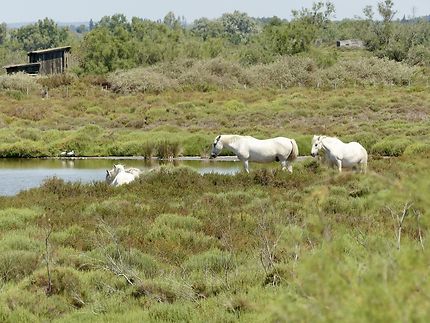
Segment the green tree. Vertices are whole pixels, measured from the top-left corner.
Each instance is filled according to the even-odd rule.
[[[378,12],[381,17],[383,20],[383,26],[382,31],[380,35],[381,41],[381,43],[387,45],[390,41],[392,35],[393,29],[392,19],[396,13],[397,12],[393,9],[394,5],[394,4],[392,0],[383,0],[385,1],[378,2]]]
[[[182,28],[171,28],[164,23],[160,23],[135,17],[134,17],[131,24],[132,36],[136,43],[136,56],[137,64],[142,65],[151,65],[161,61],[169,60],[177,58],[180,51],[179,47],[182,45],[184,36]]]
[[[1,23],[0,26],[0,45],[3,45],[5,43],[7,36],[7,27],[6,23]]]
[[[363,13],[365,16],[367,20],[372,21],[373,21],[374,16],[374,12],[372,6],[370,5],[366,5],[363,9]]]
[[[311,8],[304,8],[300,10],[292,10],[293,20],[292,22],[301,25],[308,35],[307,36],[315,39],[321,36],[328,27],[331,22],[331,18],[335,12],[335,7],[333,3],[329,1],[325,2],[314,2]]]
[[[85,35],[82,44],[82,59],[81,66],[85,72],[101,74],[113,71],[117,69],[126,69],[136,66],[136,51],[135,49],[136,45],[131,35],[131,26],[123,15],[115,15],[110,17],[109,16],[103,17],[97,25],[95,29]]]
[[[89,31],[93,30],[95,27],[95,23],[94,25],[93,19],[90,19],[88,27]]]
[[[221,36],[223,32],[223,27],[222,23],[218,20],[210,20],[207,18],[201,18],[194,21],[192,26],[191,29],[191,33],[196,36],[201,38],[205,41],[209,39],[210,38],[215,38]]]
[[[89,31],[88,30],[88,29],[86,25],[82,24],[80,26],[76,27],[76,32],[79,34],[83,34]]]
[[[181,26],[181,21],[179,17],[177,19],[174,13],[170,11],[165,16],[163,20],[163,23],[170,28],[174,29],[176,28],[180,28]]]
[[[61,46],[62,45],[66,45],[69,39],[67,28],[59,27],[52,19],[46,18],[37,22],[37,23],[22,27],[16,30],[11,32],[11,37],[12,41],[16,41],[24,50],[29,51]]]
[[[242,13],[238,11],[234,11],[233,13],[227,13],[222,15],[221,20],[222,25],[224,30],[224,33],[229,40],[234,44],[247,43],[252,35],[256,33],[257,30],[255,21],[245,13]]]

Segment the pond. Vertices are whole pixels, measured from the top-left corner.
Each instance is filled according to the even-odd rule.
[[[0,176],[2,180],[0,187],[0,196],[12,196],[23,190],[40,186],[46,178],[57,177],[67,181],[87,183],[95,181],[105,181],[106,169],[111,169],[113,165],[121,163],[129,167],[136,167],[142,170],[148,170],[162,164],[171,164],[175,166],[183,165],[191,167],[202,174],[209,173],[230,174],[234,174],[240,171],[242,167],[241,163],[231,159],[223,160],[202,160],[198,159],[190,160],[161,161],[153,160],[148,161],[140,159],[110,159],[106,158],[98,159],[93,158],[89,159],[0,159]]]

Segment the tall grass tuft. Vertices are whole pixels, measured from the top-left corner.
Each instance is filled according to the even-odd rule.
[[[164,140],[158,142],[155,147],[155,155],[160,159],[169,159],[174,158],[179,156],[181,150],[179,142],[176,142]]]

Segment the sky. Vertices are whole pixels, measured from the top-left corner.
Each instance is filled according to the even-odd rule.
[[[277,16],[281,18],[291,18],[291,10],[306,7],[310,8],[314,0],[213,0],[209,1],[201,0],[91,0],[73,0],[69,1],[45,0],[38,2],[27,0],[0,0],[0,22],[12,23],[23,22],[33,22],[47,17],[59,22],[79,22],[93,20],[98,21],[101,17],[118,13],[124,14],[129,18],[134,16],[156,20],[161,19],[170,11],[174,12],[176,16],[184,16],[188,24],[200,17],[215,18],[220,17],[223,13],[237,10],[245,12],[254,17],[266,17]],[[332,0],[336,9],[335,19],[352,18],[356,16],[363,16],[362,9],[367,5],[373,5],[375,13],[378,0]],[[398,12],[396,18],[414,16],[430,15],[430,0],[394,0],[395,8]]]

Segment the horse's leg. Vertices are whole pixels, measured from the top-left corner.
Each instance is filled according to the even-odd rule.
[[[244,159],[245,160],[242,160],[244,168],[247,173],[249,173],[249,161]]]
[[[340,174],[342,171],[342,161],[337,159],[336,161],[337,167],[339,171]]]
[[[366,174],[367,170],[367,163],[364,163],[364,162],[360,164],[360,172],[364,174]]]
[[[292,173],[292,164],[290,163],[286,160],[282,160],[281,162],[282,168],[283,171],[288,170],[288,172]]]
[[[282,171],[285,171],[286,170],[288,165],[286,164],[288,164],[286,160],[283,160],[279,163],[281,163]]]

